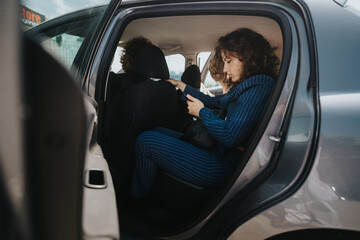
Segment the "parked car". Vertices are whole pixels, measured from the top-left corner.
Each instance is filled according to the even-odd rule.
[[[1,154],[0,158],[1,196],[0,234],[2,239],[258,239],[360,239],[360,192],[358,188],[360,169],[360,64],[360,7],[356,1],[325,0],[211,1],[161,1],[114,0],[108,4],[79,10],[50,20],[20,34],[15,21],[3,21],[2,33],[7,29],[1,48],[1,110]],[[219,37],[240,27],[250,28],[260,33],[274,46],[281,63],[278,78],[260,122],[248,141],[241,161],[222,188],[207,189],[187,182],[163,171],[159,172],[146,209],[127,202],[133,167],[134,141],[139,133],[156,126],[175,128],[182,122],[176,116],[178,104],[175,100],[176,90],[163,80],[169,77],[180,78],[186,67],[195,64],[200,67],[202,84],[214,95],[221,93],[221,86],[208,75],[209,60]],[[159,67],[161,59],[154,58],[138,67],[151,81],[128,84],[121,78],[122,68],[119,61],[124,43],[136,36],[146,37],[164,53],[169,72],[164,74],[148,72]],[[15,9],[16,5],[9,0],[4,1]],[[164,95],[158,93],[159,89],[168,89]],[[156,110],[161,105],[164,109]]]

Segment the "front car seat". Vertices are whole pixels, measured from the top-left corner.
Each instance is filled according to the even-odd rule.
[[[120,93],[112,97],[110,110],[109,141],[109,159],[113,174],[114,180],[121,191],[124,190],[128,194],[133,168],[134,143],[137,137],[140,133],[153,127],[159,126],[173,129],[175,123],[178,104],[178,100],[176,90],[174,86],[168,82],[163,81],[169,78],[169,71],[163,54],[161,50],[155,46],[147,46],[139,50],[136,56],[131,70],[130,79],[134,84],[130,85],[127,89],[123,89]]]
[[[182,92],[179,88],[177,91],[179,101],[179,105],[177,115],[177,122],[176,126],[177,131],[182,132],[184,132],[188,126],[193,120],[193,116],[188,113],[187,103],[182,98]],[[190,65],[190,66],[186,68],[181,77],[181,81],[192,87],[197,88],[195,89],[200,89],[201,81],[201,75],[199,67],[196,65]]]

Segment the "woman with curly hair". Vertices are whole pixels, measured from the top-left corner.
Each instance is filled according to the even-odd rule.
[[[276,48],[271,47],[267,40],[261,35],[249,29],[243,28],[232,32],[229,34],[219,39],[219,47],[221,50],[221,55],[224,62],[224,72],[227,73],[226,84],[231,88],[243,82],[250,77],[260,74],[265,74],[275,79],[278,72],[279,60],[274,52]]]
[[[230,90],[225,94],[213,97],[204,94],[180,81],[169,79],[168,81],[180,89],[187,98],[189,113],[200,118],[207,131],[216,141],[212,147],[205,149],[179,139],[183,136],[179,133],[167,131],[145,131],[137,137],[135,169],[132,187],[132,195],[136,198],[142,198],[148,195],[159,167],[171,174],[187,182],[207,188],[216,188],[222,186],[241,160],[243,148],[260,117],[268,100],[278,72],[279,60],[274,53],[274,49],[263,36],[249,29],[241,28],[221,37],[218,42],[218,46],[223,62],[223,71],[227,76],[224,81]]]
[[[151,41],[141,36],[140,36],[133,38],[126,42],[124,46],[124,51],[120,59],[120,64],[121,62],[122,66],[123,71],[127,73],[130,72],[134,61],[135,56],[141,48],[152,45]]]

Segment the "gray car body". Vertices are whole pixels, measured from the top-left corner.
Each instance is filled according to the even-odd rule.
[[[305,1],[308,6],[313,22],[316,41],[318,69],[318,92],[320,116],[320,127],[316,155],[310,172],[302,186],[292,195],[283,201],[261,213],[237,229],[230,239],[235,239],[241,235],[241,239],[264,239],[277,234],[302,229],[324,228],[343,229],[359,231],[360,223],[360,195],[358,181],[360,173],[360,83],[359,79],[360,67],[360,33],[359,16],[345,7],[340,6],[331,1]]]

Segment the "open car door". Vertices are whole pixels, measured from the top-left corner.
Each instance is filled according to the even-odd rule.
[[[9,13],[2,27],[2,33],[7,32],[1,47],[1,69],[4,74],[1,78],[1,113],[0,190],[1,199],[0,230],[1,238],[9,239],[119,239],[118,215],[114,188],[108,166],[100,148],[92,139],[96,139],[96,103],[82,92],[81,83],[91,57],[97,49],[97,44],[120,1],[112,1],[97,18],[97,22],[88,38],[84,37],[72,64],[67,65],[57,59],[43,47],[48,37],[75,34],[76,30],[71,31],[71,26],[81,26],[81,24],[64,26],[63,23],[71,24],[73,20],[84,23],[87,16],[83,15],[74,19],[68,16],[50,21],[26,33],[20,33],[18,21],[15,17],[18,7],[17,2],[5,0],[6,9]],[[9,61],[5,56],[12,56]]]

